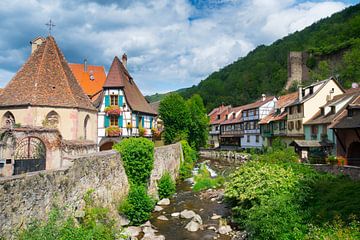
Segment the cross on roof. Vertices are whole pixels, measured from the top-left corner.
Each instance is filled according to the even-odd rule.
[[[49,30],[49,34],[51,37],[51,31],[54,26],[57,26],[52,22],[51,18],[50,21],[44,25],[48,26]]]

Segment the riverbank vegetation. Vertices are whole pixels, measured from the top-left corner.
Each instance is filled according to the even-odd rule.
[[[192,148],[190,146],[186,140],[182,140],[181,142],[183,153],[183,160],[181,163],[179,171],[179,176],[181,180],[183,180],[192,176],[192,171],[195,164],[198,159],[198,155],[196,151]]]
[[[174,180],[173,180],[168,172],[166,172],[160,179],[158,182],[158,191],[159,199],[168,198],[172,196],[176,191],[176,184]]]
[[[360,182],[351,180],[346,177],[316,172],[311,166],[307,166],[297,163],[293,157],[296,153],[291,153],[291,149],[275,149],[266,154],[253,156],[254,160],[244,164],[229,177],[229,182],[226,183],[225,196],[232,205],[233,219],[240,227],[250,232],[251,238],[256,239],[360,239],[360,232],[359,216],[360,210]]]
[[[132,225],[139,225],[148,220],[155,205],[155,201],[151,197],[147,195],[147,187],[148,183],[154,163],[154,143],[146,138],[128,138],[130,139],[125,139],[112,147],[121,154],[126,174],[127,174],[130,185],[130,190],[126,199],[120,203],[118,208],[119,212],[127,217]]]
[[[93,190],[89,190],[83,198],[86,204],[84,210],[84,215],[76,220],[71,217],[65,218],[61,209],[55,207],[51,210],[47,221],[34,221],[25,229],[18,233],[16,239],[23,240],[64,240],[62,239],[71,240],[78,240],[99,239],[108,240],[119,239],[122,237],[120,228],[116,228],[115,223],[109,215],[109,210],[96,204],[92,197]]]
[[[211,175],[205,164],[201,164],[198,171],[198,174],[194,176],[194,182],[193,191],[197,192],[200,191],[212,188],[217,188],[222,187],[225,181],[224,177],[221,176],[211,177]]]

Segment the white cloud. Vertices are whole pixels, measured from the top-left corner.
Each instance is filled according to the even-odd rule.
[[[0,79],[9,80],[11,72],[16,72],[25,59],[30,49],[28,42],[31,38],[46,33],[45,22],[52,18],[55,22],[54,36],[70,62],[81,62],[85,56],[92,63],[104,65],[108,69],[114,56],[127,52],[128,56],[128,67],[142,91],[147,94],[190,86],[197,83],[211,73],[245,55],[258,44],[268,44],[280,37],[301,29],[320,19],[344,8],[345,4],[339,1],[312,2],[298,3],[294,0],[249,0],[245,1],[235,0],[225,0],[199,1],[195,7],[187,0],[124,1],[120,7],[114,3],[104,4],[93,2],[69,0],[64,1],[58,0],[49,1],[35,0],[22,1],[2,0],[0,4],[0,31],[4,33],[0,42]]]

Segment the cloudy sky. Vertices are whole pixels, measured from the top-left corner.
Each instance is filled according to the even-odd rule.
[[[40,35],[44,36],[48,35],[45,23],[52,19],[56,25],[53,31],[53,35],[68,61],[72,63],[80,63],[87,57],[89,64],[104,65],[107,71],[114,56],[126,52],[128,56],[128,69],[144,94],[160,93],[191,86],[197,83],[211,73],[245,55],[259,44],[269,44],[275,40],[295,31],[300,30],[318,20],[358,2],[354,0],[308,0],[175,0],[136,1],[132,0],[88,0],[0,0],[0,87],[4,87],[30,55],[30,40]]]

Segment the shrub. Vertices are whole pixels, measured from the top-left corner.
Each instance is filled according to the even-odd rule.
[[[158,182],[158,194],[160,199],[165,198],[167,198],[173,195],[176,191],[176,185],[174,180],[173,180],[168,172],[166,172],[160,179]]]
[[[148,220],[154,207],[154,202],[147,194],[146,188],[143,186],[139,186],[133,185],[130,189],[128,196],[118,207],[118,211],[126,216],[130,221],[132,225],[139,225]]]
[[[191,177],[192,170],[197,159],[198,158],[197,153],[194,149],[191,148],[186,140],[182,140],[181,143],[182,144],[183,156],[184,157],[183,162],[182,162],[180,167],[179,174],[181,179],[185,179],[189,177]]]
[[[122,142],[115,144],[113,148],[119,152],[120,152],[124,165],[125,170],[128,178],[131,183],[135,185],[146,185],[150,176],[151,172],[153,168],[154,158],[154,143],[146,138],[131,138],[120,141]]]
[[[138,131],[139,131],[139,135],[140,137],[144,137],[145,135],[145,130],[146,132],[145,128],[144,128],[141,126],[139,126]]]

